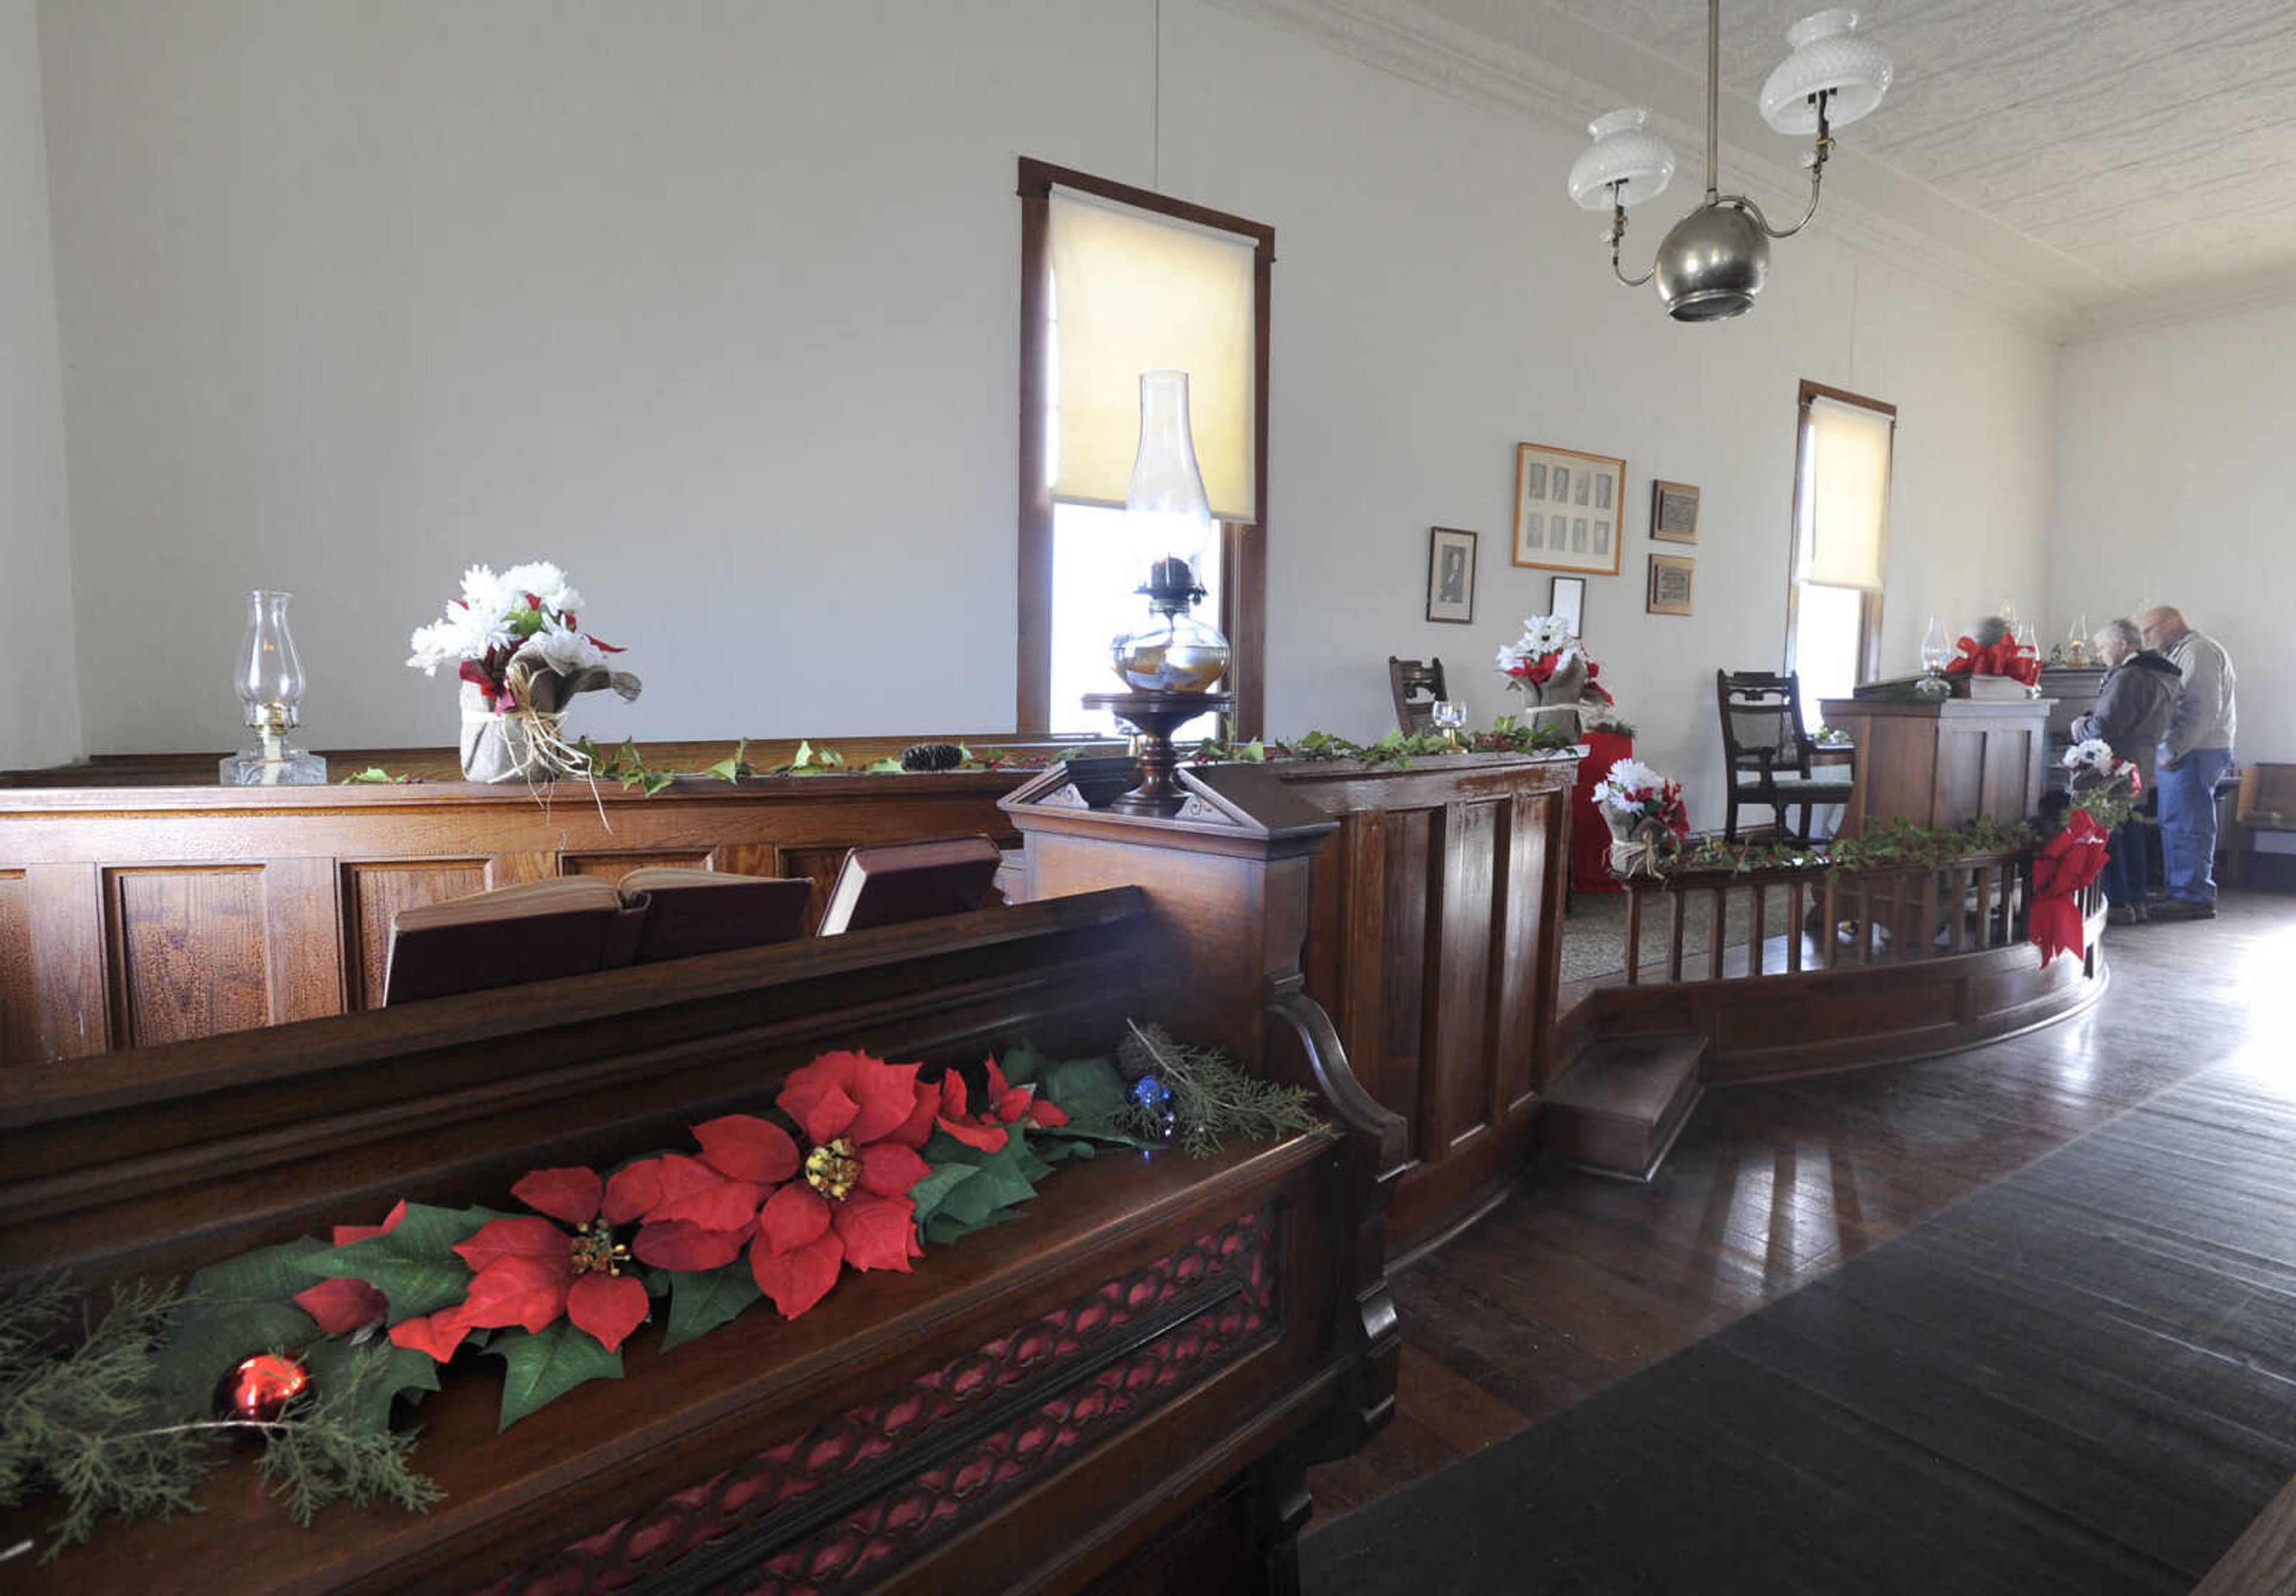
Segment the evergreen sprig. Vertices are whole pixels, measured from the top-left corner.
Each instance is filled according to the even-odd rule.
[[[266,1443],[258,1468],[300,1523],[336,1499],[390,1499],[412,1510],[427,1510],[442,1493],[409,1465],[414,1436],[361,1426],[352,1415],[382,1374],[387,1353],[360,1348],[340,1365],[345,1372],[316,1399],[267,1424],[226,1419],[168,1422],[152,1386],[154,1361],[183,1304],[174,1287],[141,1283],[114,1287],[108,1308],[91,1321],[79,1292],[60,1275],[28,1281],[0,1294],[0,1506],[16,1505],[46,1490],[63,1500],[44,1559],[86,1539],[104,1518],[160,1518],[195,1510],[193,1495],[215,1462],[215,1444],[235,1434],[258,1434]]]
[[[1180,1043],[1160,1027],[1128,1021],[1128,1033],[1119,1045],[1119,1073],[1128,1080],[1153,1074],[1171,1094],[1171,1108],[1183,1150],[1193,1157],[1210,1157],[1219,1151],[1226,1136],[1272,1141],[1302,1131],[1324,1128],[1309,1108],[1311,1099],[1305,1089],[1280,1084],[1244,1074],[1217,1050]],[[1145,1138],[1160,1138],[1166,1128],[1162,1119],[1135,1102],[1125,1110],[1124,1128]]]

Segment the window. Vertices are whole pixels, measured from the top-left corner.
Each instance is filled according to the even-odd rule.
[[[1198,575],[1208,591],[1199,612],[1218,621],[1234,653],[1224,689],[1234,694],[1234,736],[1259,736],[1264,694],[1265,480],[1268,293],[1273,229],[1136,189],[1023,159],[1019,609],[1017,726],[1022,731],[1113,731],[1111,719],[1082,709],[1080,695],[1119,687],[1107,664],[1108,642],[1146,613],[1134,589],[1144,574],[1118,529],[1138,433],[1137,374],[1159,366],[1189,370],[1192,434],[1222,539]],[[1195,724],[1183,735],[1208,735],[1217,728]]]
[[[1800,391],[1794,539],[1788,608],[1785,669],[1799,674],[1805,724],[1815,727],[1822,719],[1821,700],[1847,697],[1853,687],[1877,676],[1896,407],[1806,381]]]

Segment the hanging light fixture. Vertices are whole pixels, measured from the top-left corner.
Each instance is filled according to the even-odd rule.
[[[1567,179],[1571,198],[1584,209],[1612,212],[1608,236],[1614,276],[1628,287],[1656,280],[1660,300],[1677,320],[1698,321],[1732,317],[1750,309],[1767,275],[1770,240],[1792,236],[1814,218],[1834,128],[1857,120],[1878,106],[1894,76],[1888,53],[1855,32],[1859,15],[1849,8],[1823,11],[1797,22],[1786,34],[1793,53],[1767,77],[1759,99],[1764,119],[1779,133],[1815,135],[1814,148],[1800,159],[1810,173],[1809,204],[1801,218],[1784,228],[1771,226],[1751,198],[1718,193],[1719,0],[1709,0],[1705,195],[1702,203],[1676,224],[1661,243],[1650,272],[1628,278],[1620,262],[1628,209],[1662,193],[1675,173],[1676,155],[1663,142],[1643,128],[1646,112],[1635,108],[1609,113],[1588,125],[1595,143],[1576,160]]]

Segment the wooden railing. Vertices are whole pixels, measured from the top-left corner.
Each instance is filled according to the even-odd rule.
[[[2024,850],[1970,854],[1944,863],[1831,872],[1822,865],[1768,868],[1741,872],[1685,870],[1662,877],[1638,876],[1628,879],[1623,967],[1626,984],[1775,976],[1980,952],[2024,941],[2033,854]],[[1685,950],[1694,904],[1709,905],[1705,948]],[[1656,917],[1668,928],[1662,950],[1654,960],[1643,952],[1644,930]],[[1786,907],[1782,934],[1768,934],[1767,911],[1782,898]],[[2085,917],[2100,907],[2096,887],[2079,897]],[[1747,928],[1742,942],[1733,944],[1728,932],[1734,924]]]

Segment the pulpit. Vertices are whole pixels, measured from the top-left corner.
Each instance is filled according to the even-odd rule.
[[[1823,701],[1824,723],[1849,735],[1860,750],[1856,783],[1844,813],[1841,835],[1857,835],[1871,821],[1899,818],[1923,827],[1958,827],[1981,816],[2007,826],[2031,817],[2038,807],[2045,773],[2051,699],[1954,697],[1916,701],[1863,696]]]

